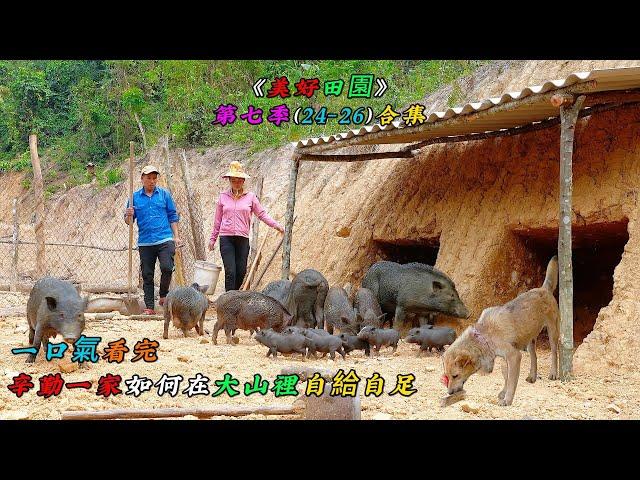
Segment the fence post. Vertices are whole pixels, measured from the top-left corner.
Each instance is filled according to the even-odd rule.
[[[166,135],[158,142],[161,144],[162,152],[164,159],[164,167],[165,173],[159,177],[159,182],[162,186],[164,182],[164,186],[171,194],[171,168],[168,147],[168,135]],[[172,281],[175,285],[182,286],[187,285],[184,276],[182,253],[180,249],[176,248],[175,253],[175,269]]]
[[[45,243],[43,226],[44,216],[44,201],[43,180],[37,148],[37,136],[33,134],[29,136],[29,144],[34,177],[34,185],[36,201],[35,235],[36,239],[36,274],[39,279],[45,274]]]
[[[133,218],[131,218],[129,222],[128,253],[128,297],[131,301],[132,285],[133,253],[132,254],[133,246]],[[129,207],[134,207],[133,196],[133,186],[134,164],[134,142],[130,142],[129,174]]]
[[[18,251],[19,233],[18,212],[17,214],[18,199],[14,197],[13,206],[13,245],[12,274],[11,291],[17,291],[18,273]]]
[[[203,236],[202,237],[201,224],[202,220],[201,215],[196,219],[196,213],[200,214],[200,209],[198,208],[199,198],[193,190],[190,179],[188,165],[186,159],[186,152],[182,148],[180,165],[187,194],[187,205],[189,213],[190,223],[193,239],[195,255],[196,260],[206,260],[206,254]]]

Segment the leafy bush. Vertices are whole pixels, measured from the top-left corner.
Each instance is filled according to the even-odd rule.
[[[138,119],[143,126],[149,147],[162,135],[169,133],[175,146],[204,148],[220,144],[238,144],[254,152],[306,137],[322,135],[351,128],[356,125],[338,125],[336,121],[321,125],[296,125],[291,121],[278,127],[266,121],[270,109],[284,102],[291,110],[299,106],[326,107],[329,112],[340,112],[344,106],[370,105],[377,114],[389,103],[397,111],[409,104],[417,102],[440,87],[470,73],[485,61],[446,60],[376,61],[354,60],[201,61],[197,60],[50,61],[0,61],[0,172],[30,169],[28,135],[37,133],[40,154],[53,176],[47,180],[72,185],[88,181],[84,164],[90,161],[105,171],[98,179],[101,185],[117,184],[122,174],[112,163],[128,155],[130,141],[140,142]],[[389,88],[383,97],[357,101],[346,99],[351,74],[367,73],[386,79]],[[287,76],[291,98],[256,98],[251,87],[258,78],[268,78],[263,88],[266,93],[275,77]],[[212,125],[217,107],[229,104],[237,105],[237,121],[227,126]],[[321,88],[312,99],[295,95],[295,83],[302,78],[319,78]],[[340,97],[325,97],[322,91],[323,81],[344,80],[344,90]],[[250,107],[263,109],[263,124],[253,126],[238,117]],[[451,107],[463,96],[457,83],[449,99]]]

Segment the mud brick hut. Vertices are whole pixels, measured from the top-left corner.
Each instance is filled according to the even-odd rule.
[[[342,278],[358,284],[371,263],[383,258],[400,262],[420,261],[435,265],[451,277],[473,315],[463,323],[442,317],[439,322],[456,325],[458,330],[476,320],[484,307],[506,302],[525,290],[541,285],[548,260],[557,252],[560,261],[561,361],[563,374],[610,366],[632,370],[640,352],[640,238],[638,191],[640,183],[640,68],[617,68],[582,72],[497,97],[430,114],[423,124],[409,128],[397,122],[387,126],[376,125],[295,143],[291,164],[282,268],[283,279],[300,267],[295,255],[324,259],[322,249],[340,250],[340,260],[326,266],[343,271]],[[345,187],[361,192],[344,212],[342,233],[315,245],[292,234],[296,187],[301,162],[357,162],[362,175]],[[367,179],[376,159],[397,159],[397,164],[387,182],[373,185]],[[316,208],[321,209],[336,199],[323,199],[318,191]]]

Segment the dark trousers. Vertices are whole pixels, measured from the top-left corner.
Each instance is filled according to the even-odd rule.
[[[154,309],[154,277],[156,261],[159,259],[161,275],[159,297],[165,297],[168,293],[174,266],[175,245],[174,241],[170,241],[156,245],[139,247],[140,262],[143,281],[144,300],[147,308]]]
[[[220,249],[225,271],[225,291],[234,290],[239,290],[245,276],[247,268],[247,263],[249,251],[249,239],[242,236],[220,236]]]

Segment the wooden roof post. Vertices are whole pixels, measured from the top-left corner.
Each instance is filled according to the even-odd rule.
[[[291,165],[289,181],[289,186],[285,223],[284,246],[283,250],[282,273],[281,277],[284,281],[289,278],[290,268],[290,257],[292,238],[292,232],[295,204],[295,193],[297,181],[297,177],[300,163],[300,156],[294,152],[291,159]]]
[[[555,106],[560,108],[561,126],[560,145],[560,181],[559,204],[559,226],[558,249],[559,273],[559,302],[560,318],[559,373],[562,381],[570,380],[572,372],[572,360],[574,347],[573,338],[573,291],[571,222],[572,218],[572,161],[575,126],[585,96],[580,96],[574,101],[573,95],[560,94],[552,96],[551,103]]]

